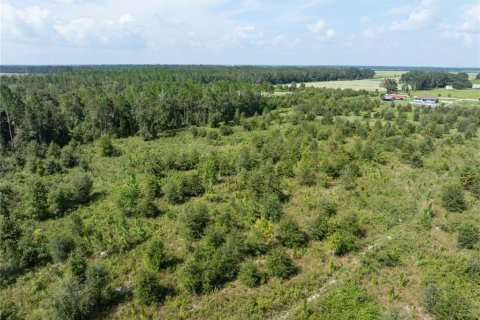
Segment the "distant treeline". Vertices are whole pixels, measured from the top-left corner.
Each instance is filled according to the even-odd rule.
[[[224,124],[239,123],[245,117],[261,114],[266,110],[275,109],[281,99],[268,93],[273,93],[273,84],[265,82],[212,80],[228,76],[228,68],[214,67],[212,69],[180,68],[180,71],[155,69],[88,70],[72,73],[61,72],[48,75],[28,75],[16,77],[3,77],[0,93],[0,151],[18,150],[33,140],[41,144],[55,143],[62,146],[73,140],[82,143],[92,142],[103,134],[125,137],[140,134],[145,140],[153,139],[172,130],[188,126],[203,125],[218,127]],[[342,72],[350,77],[359,76],[356,72],[368,72],[360,69],[330,69],[339,74],[328,73],[327,69],[281,68],[277,70],[272,68],[264,73],[261,68],[234,68],[238,72],[233,78],[246,76],[248,72],[252,72],[251,77],[278,76],[297,71],[324,73],[326,77],[338,77]],[[185,76],[186,81],[167,81],[171,77],[177,80]],[[337,96],[345,93],[337,91]],[[197,80],[201,75],[203,81]]]
[[[447,85],[452,85],[456,89],[461,89],[470,88],[472,85],[468,78],[468,74],[463,72],[457,74],[441,71],[410,71],[410,72],[403,74],[399,81],[408,85],[415,90],[423,90],[435,88],[443,88]]]
[[[0,72],[7,73],[44,74],[51,75],[55,78],[68,76],[72,73],[80,74],[90,78],[116,78],[120,77],[123,79],[126,73],[138,80],[150,79],[157,81],[193,81],[208,82],[222,80],[233,81],[246,80],[258,83],[267,82],[274,84],[298,82],[342,80],[352,80],[372,78],[375,74],[374,70],[354,67],[296,67],[284,66],[278,67],[262,66],[213,66],[171,65],[156,65],[146,66],[126,65],[110,66],[106,65],[90,66],[0,66]]]

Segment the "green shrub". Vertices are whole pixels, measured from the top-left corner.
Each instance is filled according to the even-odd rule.
[[[203,268],[201,262],[193,258],[185,262],[181,271],[180,277],[180,281],[182,286],[187,292],[192,293],[198,293],[202,292],[203,288],[202,283],[203,272]]]
[[[198,204],[193,204],[185,207],[182,219],[184,224],[187,229],[189,235],[194,239],[198,239],[202,237],[205,229],[209,221],[208,207],[203,203],[196,203]]]
[[[328,238],[329,243],[335,255],[342,255],[350,252],[356,250],[356,237],[349,232],[341,230],[343,231],[337,231],[332,234]]]
[[[233,134],[233,129],[229,126],[223,125],[221,126],[220,127],[220,131],[223,136],[228,136],[232,134]]]
[[[134,215],[137,211],[137,205],[140,199],[141,195],[141,191],[139,186],[134,176],[132,176],[128,182],[121,188],[120,193],[117,199],[117,205],[118,207],[124,215]]]
[[[458,236],[457,240],[458,242],[458,246],[461,248],[472,249],[476,244],[480,242],[480,230],[477,226],[472,223],[467,222],[458,227],[457,232],[458,232]]]
[[[74,244],[71,238],[61,234],[55,234],[52,238],[50,242],[50,254],[54,262],[56,263],[65,261],[70,253],[74,249]]]
[[[253,227],[249,232],[247,235],[246,244],[248,252],[253,255],[260,255],[266,253],[270,248],[270,243],[271,241],[266,237],[264,233],[263,233],[257,228]]]
[[[77,320],[88,319],[94,303],[91,296],[88,291],[84,288],[76,281],[70,278],[66,278],[61,283],[50,290],[50,295],[48,301],[48,305],[51,312],[50,316],[54,319],[63,320]]]
[[[473,253],[467,264],[466,270],[465,270],[467,274],[474,276],[480,276],[480,252],[475,252],[477,253]]]
[[[68,262],[69,269],[74,279],[76,279],[79,283],[83,283],[86,279],[87,261],[84,255],[78,252],[74,252],[76,253],[72,254]]]
[[[109,273],[107,269],[103,264],[99,263],[95,263],[90,265],[89,265],[86,271],[86,287],[89,291],[92,297],[97,305],[103,305],[110,302],[111,297],[110,286],[109,288],[110,278]]]
[[[162,188],[162,191],[168,203],[173,204],[179,203],[183,201],[184,197],[183,186],[179,178],[169,178]]]
[[[303,186],[311,186],[315,185],[316,181],[316,173],[314,164],[312,162],[305,159],[303,159],[298,162],[297,161],[296,169],[296,173],[298,181],[299,184]]]
[[[296,221],[292,219],[287,218],[280,222],[278,227],[276,236],[282,245],[292,248],[295,247],[300,247],[306,244],[306,237],[304,232],[300,228]]]
[[[84,204],[88,203],[90,199],[90,195],[93,187],[93,180],[89,175],[85,174],[76,175],[71,181],[73,186],[74,192],[73,201],[77,204]]]
[[[322,214],[320,214],[308,221],[308,233],[311,239],[318,240],[323,240],[327,234],[328,230],[328,220],[326,216]]]
[[[442,320],[458,319],[467,320],[474,320],[475,318],[472,314],[472,308],[468,300],[460,293],[447,288],[438,287],[437,285],[429,283],[426,287],[423,294],[423,304],[428,312],[435,316],[435,319]]]
[[[153,239],[148,243],[145,253],[145,262],[148,267],[153,271],[158,271],[163,268],[167,264],[168,260],[168,256],[165,249],[162,241],[158,239]]]
[[[135,210],[137,214],[148,218],[152,218],[157,216],[160,212],[153,202],[149,199],[145,197],[140,199],[138,203],[137,202],[136,210]]]
[[[98,154],[103,157],[110,157],[114,156],[115,152],[115,149],[112,143],[111,137],[110,136],[106,134],[102,134],[100,138],[99,138],[97,142],[98,144],[97,146]]]
[[[28,187],[27,192],[27,211],[31,217],[36,218],[40,220],[44,220],[49,217],[48,204],[48,191],[46,185],[39,179],[34,179]]]
[[[283,247],[277,247],[269,252],[266,257],[266,264],[267,270],[269,275],[279,277],[285,279],[291,276],[295,272],[295,268],[291,259],[287,254]]]
[[[13,209],[15,202],[15,193],[12,186],[9,184],[3,183],[1,184],[0,185],[0,216],[9,216],[11,211],[11,209]]]
[[[258,286],[261,282],[262,278],[262,276],[258,269],[256,265],[253,261],[246,261],[241,267],[239,273],[239,278],[240,282],[246,286],[250,287],[254,287]]]
[[[78,153],[77,148],[77,144],[75,143],[69,143],[68,145],[64,146],[61,150],[60,160],[63,167],[67,168],[71,168],[75,167],[78,163],[79,161],[77,153]]]
[[[237,275],[239,268],[239,264],[244,254],[244,248],[240,237],[236,234],[230,234],[223,245],[214,252],[214,254],[209,256],[205,261],[203,273],[203,288],[204,292],[209,292],[220,287],[227,282],[234,280]]]
[[[158,278],[155,273],[150,272],[142,270],[144,271],[140,271],[135,280],[134,288],[135,296],[141,304],[146,305],[150,305],[155,303],[160,302],[165,298],[166,292],[165,287],[161,285]]]
[[[336,215],[338,206],[336,203],[327,199],[321,199],[319,203],[319,207],[322,213],[326,214],[329,217]]]
[[[277,194],[271,194],[265,198],[263,202],[263,213],[264,217],[272,221],[277,221],[282,217],[283,213],[283,206]]]
[[[20,320],[20,318],[18,315],[18,310],[13,304],[9,303],[0,302],[0,319],[3,320]]]
[[[442,204],[444,208],[451,212],[460,212],[466,210],[467,206],[463,190],[461,186],[457,184],[449,184],[443,187],[441,196]]]

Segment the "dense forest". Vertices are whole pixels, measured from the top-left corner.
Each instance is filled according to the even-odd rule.
[[[414,70],[401,75],[400,82],[410,86],[414,90],[423,90],[435,88],[443,88],[447,85],[451,85],[455,89],[462,89],[471,88],[472,84],[469,80],[468,74],[464,72],[456,73],[451,73],[443,71],[426,71]]]
[[[314,77],[373,77],[372,70],[234,67],[234,73],[227,67],[127,68],[63,71],[46,74],[2,77],[0,115],[0,319],[346,319],[478,319],[480,315],[480,150],[480,105],[411,106],[408,102],[386,103],[376,92],[298,87],[288,92],[273,92],[274,83],[302,82]]]

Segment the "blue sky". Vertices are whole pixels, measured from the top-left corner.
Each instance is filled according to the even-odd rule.
[[[235,1],[223,0],[33,0],[0,0],[1,64],[265,64],[314,65],[387,65],[455,67],[480,67],[480,0],[361,0],[353,1],[325,0],[273,1],[251,0]]]

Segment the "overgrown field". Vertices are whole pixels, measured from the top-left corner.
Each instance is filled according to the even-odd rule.
[[[0,313],[3,319],[387,319],[476,319],[480,318],[480,107],[415,107],[380,102],[379,97],[364,91],[307,88],[284,96],[262,95],[252,99],[260,111],[247,115],[238,112],[214,121],[174,128],[162,127],[152,133],[116,137],[106,129],[92,140],[79,141],[74,138],[64,144],[16,141],[15,152],[7,144],[0,159]],[[238,87],[235,96],[242,96],[244,87]],[[201,120],[202,109],[191,116]],[[250,102],[242,102],[241,107],[249,110]]]

